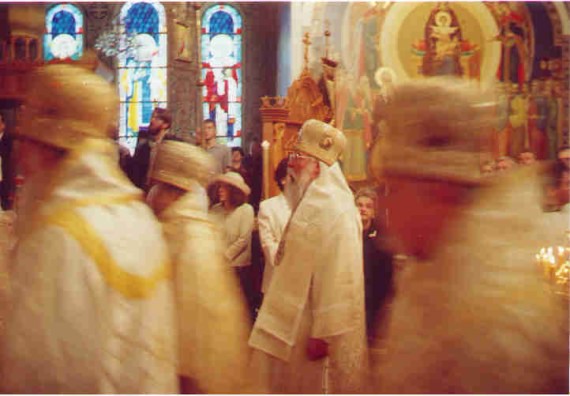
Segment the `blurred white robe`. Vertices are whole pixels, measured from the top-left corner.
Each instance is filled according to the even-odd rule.
[[[6,392],[39,393],[177,393],[174,300],[168,253],[159,224],[141,198],[141,193],[127,180],[112,157],[115,150],[111,142],[91,141],[81,148],[67,154],[62,163],[52,172],[44,174],[23,193],[17,226],[19,240],[11,264],[11,302],[1,354],[2,364],[2,390]]]
[[[491,185],[475,191],[457,217],[448,224],[441,244],[432,259],[409,263],[400,276],[385,340],[386,351],[380,363],[374,370],[376,385],[372,390],[378,393],[473,393],[478,394],[501,393],[515,394],[568,392],[568,300],[552,293],[535,258],[541,247],[567,244],[565,233],[570,228],[567,213],[542,213],[540,184],[532,167],[496,175]]]
[[[273,277],[248,343],[257,350],[253,365],[263,379],[267,393],[362,393],[367,371],[367,355],[365,333],[364,295],[361,226],[359,215],[354,204],[353,197],[337,162],[329,168],[321,162],[321,174],[311,183],[297,208],[293,213],[283,236]],[[306,351],[308,338],[324,339],[329,345],[329,357],[316,361],[309,361]]]
[[[212,222],[208,214],[208,198],[203,188],[196,182],[192,191],[185,194],[159,215],[173,262],[175,277],[179,334],[179,374],[194,379],[197,383],[200,390],[209,393],[242,393],[249,391],[246,371],[249,354],[247,339],[250,329],[250,321],[237,279],[232,268],[227,265],[224,258],[223,236]]]

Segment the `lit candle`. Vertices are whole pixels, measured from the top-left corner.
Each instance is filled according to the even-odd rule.
[[[264,140],[261,145],[263,154],[262,158],[263,164],[263,198],[265,199],[269,198],[269,185],[270,181],[269,172],[270,171],[269,166],[269,153],[270,143],[266,140]]]

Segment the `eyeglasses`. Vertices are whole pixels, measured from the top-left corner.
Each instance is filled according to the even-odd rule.
[[[310,159],[314,158],[297,152],[291,152],[288,157],[288,161],[291,162],[300,159]]]

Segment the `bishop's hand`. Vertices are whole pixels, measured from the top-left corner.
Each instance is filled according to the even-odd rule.
[[[328,355],[328,343],[321,339],[313,338],[309,338],[307,345],[307,354],[310,360],[315,361],[323,358]]]

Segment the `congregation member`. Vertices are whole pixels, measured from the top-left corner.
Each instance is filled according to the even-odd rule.
[[[233,268],[240,281],[241,287],[248,304],[248,309],[253,317],[255,306],[255,299],[251,269],[251,249],[252,233],[254,225],[254,212],[252,207],[246,202],[251,190],[237,172],[227,172],[216,177],[211,187],[214,191],[215,203],[210,210],[223,232],[223,239],[225,243],[224,257],[228,265]]]
[[[381,215],[376,216],[376,210],[378,203],[377,193],[371,188],[361,188],[355,195],[355,203],[360,214],[363,227],[363,256],[365,292],[365,301],[367,332],[368,339],[373,337],[375,328],[378,322],[383,320],[383,312],[388,299],[392,292],[393,264],[393,256],[386,246],[385,230],[375,218],[381,219]]]
[[[244,179],[247,179],[244,173],[248,171],[245,169],[243,161],[245,157],[244,150],[240,147],[231,147],[231,158],[232,158],[230,166],[226,168],[226,171],[234,171],[241,174]]]
[[[214,168],[213,159],[202,149],[183,142],[166,141],[159,147],[151,177],[154,183],[148,195],[147,200],[163,225],[163,231],[168,244],[174,272],[178,326],[178,369],[182,393],[245,393],[246,388],[248,352],[247,339],[250,329],[250,322],[237,280],[230,267],[225,263],[221,236],[208,215],[208,200],[205,189]]]
[[[491,160],[487,160],[482,163],[480,167],[480,171],[482,176],[489,177],[493,176],[496,172],[496,165],[495,161]]]
[[[264,266],[261,290],[263,294],[267,293],[275,264],[275,258],[280,240],[284,229],[289,219],[291,212],[289,204],[283,193],[287,178],[287,158],[283,158],[279,163],[274,173],[274,179],[280,191],[277,196],[264,200],[260,204],[258,215],[258,222],[259,236],[264,258]]]
[[[524,149],[518,156],[518,163],[519,165],[528,166],[532,165],[536,163],[536,157],[534,153],[528,149]]]
[[[496,172],[500,173],[512,170],[516,168],[517,167],[517,163],[515,162],[513,158],[507,156],[503,156],[496,159],[495,170]]]
[[[340,130],[317,120],[308,120],[303,124],[288,163],[290,177],[285,187],[285,195],[293,212],[281,240],[275,260],[275,269],[248,344],[255,349],[252,364],[268,393],[363,393],[367,367],[367,356],[365,330],[363,270],[361,226],[353,195],[338,164],[338,159],[346,145],[346,139]]]
[[[152,113],[149,125],[147,130],[141,130],[138,136],[137,145],[133,157],[129,160],[128,173],[130,179],[136,187],[148,192],[149,186],[149,176],[152,170],[157,147],[160,145],[167,135],[172,123],[172,117],[170,111],[164,108],[156,107]]]
[[[564,245],[567,220],[563,215],[555,218],[543,213],[540,206],[541,186],[535,166],[521,167],[491,178],[481,176],[480,160],[491,155],[481,145],[493,121],[489,111],[493,103],[473,87],[456,81],[435,79],[406,83],[398,87],[389,108],[387,121],[389,133],[373,149],[371,167],[376,178],[389,184],[389,194],[384,200],[390,213],[390,229],[399,239],[409,259],[398,281],[385,340],[385,355],[374,371],[376,393],[461,393],[489,394],[568,393],[568,299],[552,292],[534,258],[542,247]]]
[[[198,140],[203,148],[215,158],[215,173],[220,174],[226,172],[227,168],[232,167],[232,154],[230,148],[223,144],[217,143],[217,134],[215,120],[208,119],[204,121],[203,120],[202,129],[198,134]]]
[[[21,118],[22,122],[15,135],[20,169],[25,178],[16,226],[18,240],[10,267],[10,308],[6,318],[1,351],[1,388],[6,393],[177,393],[176,362],[176,336],[173,289],[167,248],[158,222],[142,199],[141,192],[130,183],[119,168],[109,126],[116,116],[119,103],[115,88],[88,70],[69,65],[52,65],[36,69],[28,79],[30,86]]]

